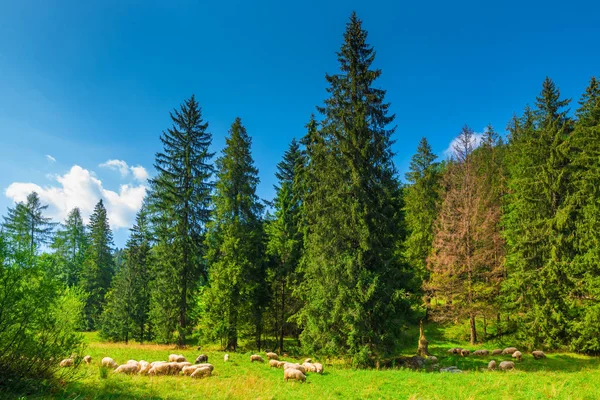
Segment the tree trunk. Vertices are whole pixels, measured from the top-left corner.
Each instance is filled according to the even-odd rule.
[[[477,336],[475,320],[475,316],[471,314],[470,319],[470,344],[473,345],[477,342]]]
[[[285,313],[285,279],[282,280],[281,293],[281,320],[279,344],[279,353],[283,355],[283,345],[284,335]]]
[[[420,336],[418,342],[418,347],[417,354],[422,357],[428,357],[430,354],[428,350],[428,342],[424,334],[423,322],[421,319],[420,324]]]

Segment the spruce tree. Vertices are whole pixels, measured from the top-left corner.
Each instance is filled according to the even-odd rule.
[[[440,185],[441,177],[439,164],[435,162],[437,157],[433,152],[427,140],[423,137],[419,143],[416,154],[412,158],[406,178],[408,185],[405,189],[404,194],[405,208],[404,206],[406,225],[408,233],[404,246],[406,258],[411,267],[415,270],[420,282],[428,281],[427,258],[431,252],[434,230],[434,222],[438,213],[440,198]],[[427,294],[424,299],[427,305],[430,300]]]
[[[162,152],[157,153],[155,166],[159,175],[151,180],[152,188],[150,202],[157,229],[156,234],[160,247],[166,251],[159,254],[170,258],[166,260],[157,260],[155,268],[166,268],[167,270],[157,272],[156,278],[166,280],[157,284],[169,292],[163,294],[177,299],[177,339],[180,346],[184,345],[189,326],[189,308],[200,277],[207,278],[203,260],[204,251],[202,247],[206,226],[210,216],[210,196],[212,188],[211,181],[213,168],[210,162],[214,154],[209,151],[212,139],[211,134],[208,130],[208,123],[203,120],[200,106],[193,96],[182,104],[179,110],[174,110],[171,114],[173,126],[160,136],[164,148]],[[164,323],[167,315],[159,316],[160,303],[153,314]],[[175,257],[178,263],[171,262]]]
[[[302,162],[302,154],[299,146],[294,138],[285,154],[282,161],[278,163],[276,175],[279,184],[275,185],[276,195],[274,202],[274,218],[267,223],[266,230],[268,240],[267,249],[267,254],[273,258],[273,267],[270,271],[272,275],[273,284],[275,321],[278,329],[276,336],[278,340],[279,352],[283,353],[283,342],[288,316],[297,311],[297,300],[292,297],[293,283],[301,252],[302,244],[302,233],[299,226],[300,210],[300,201],[297,175]]]
[[[595,353],[600,352],[600,327],[598,323],[600,319],[600,263],[600,206],[598,200],[600,196],[600,82],[593,77],[579,103],[580,107],[576,112],[576,121],[573,133],[569,138],[569,147],[572,162],[569,167],[570,184],[569,193],[559,213],[561,220],[569,223],[570,233],[573,237],[576,253],[568,269],[569,278],[573,283],[574,289],[570,295],[571,306],[573,311],[570,315],[569,346],[576,351]]]
[[[116,274],[113,280],[110,292],[106,295],[107,300],[102,317],[101,330],[101,335],[112,340],[122,340],[127,343],[131,336],[141,343],[151,338],[148,319],[150,308],[150,283],[151,275],[149,269],[151,261],[151,248],[152,238],[148,213],[145,205],[137,214],[136,222],[130,231],[130,237],[124,251],[124,262],[122,267]]]
[[[239,117],[231,126],[222,155],[217,160],[217,179],[213,198],[214,210],[214,217],[210,224],[207,239],[210,287],[206,294],[206,302],[205,325],[211,328],[212,339],[225,340],[225,349],[236,351],[239,339],[243,335],[253,335],[259,348],[262,331],[262,312],[265,302],[264,294],[268,291],[265,284],[264,235],[261,220],[262,207],[256,194],[256,188],[259,182],[258,173],[251,155],[251,140]]]
[[[569,100],[562,100],[558,89],[548,77],[544,82],[534,110],[527,108],[522,118],[513,121],[507,156],[508,182],[507,212],[503,216],[504,232],[507,243],[507,268],[508,278],[504,287],[508,311],[520,313],[519,322],[523,339],[535,347],[543,345],[551,347],[565,344],[568,340],[568,328],[571,310],[568,298],[572,288],[568,270],[573,253],[573,246],[568,219],[562,218],[559,210],[563,207],[567,192],[569,179],[568,168],[569,161],[568,138],[572,129],[572,122],[568,115]]]
[[[48,207],[48,205],[43,205],[40,200],[38,194],[34,191],[28,195],[25,203],[19,203],[13,208],[9,208],[8,212],[8,216],[4,217],[4,227],[8,237],[16,246],[19,251],[29,251],[32,255],[38,250],[40,246],[46,244],[50,241],[54,226],[50,218],[44,217],[43,213]]]
[[[372,68],[375,55],[373,48],[366,43],[367,33],[354,12],[347,25],[342,47],[338,54],[340,73],[327,76],[329,98],[319,110],[324,116],[320,131],[313,133],[308,183],[304,219],[310,223],[306,236],[303,270],[305,274],[304,295],[305,306],[298,317],[304,323],[303,340],[308,348],[325,352],[347,353],[354,356],[355,365],[366,365],[392,351],[410,309],[404,289],[408,286],[398,248],[403,236],[401,209],[400,187],[392,160],[393,115],[388,115],[389,104],[385,102],[385,91],[375,87],[374,83],[381,74],[381,70]]]
[[[86,326],[89,331],[98,328],[99,319],[104,306],[105,295],[109,289],[114,272],[114,267],[112,253],[113,240],[111,228],[110,228],[106,210],[102,198],[96,205],[93,212],[90,217],[89,230],[89,246],[86,253],[86,258],[83,267],[81,279],[81,285],[88,295],[87,301],[84,309]]]
[[[85,256],[89,243],[85,225],[82,218],[80,210],[76,206],[68,215],[64,224],[57,232],[51,246],[55,251],[58,261],[58,271],[60,278],[66,286],[78,286],[81,276]]]

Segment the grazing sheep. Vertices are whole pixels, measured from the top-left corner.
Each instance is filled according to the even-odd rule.
[[[254,354],[250,356],[250,361],[253,362],[255,361],[260,362],[264,362],[264,359],[259,355]]]
[[[171,354],[169,357],[168,361],[171,362],[187,362],[187,359],[182,355]]]
[[[288,382],[288,379],[292,379],[304,382],[306,381],[306,377],[304,373],[303,373],[299,370],[291,368],[284,370],[284,381]]]
[[[266,356],[268,360],[275,359],[273,360],[278,360],[278,355],[276,353],[272,352],[268,352],[267,351]]]
[[[157,375],[168,375],[170,372],[170,363],[162,362],[156,362],[148,372],[148,375],[152,376]]]
[[[191,365],[189,366],[184,366],[182,369],[182,371],[183,375],[188,376],[192,374],[199,366],[197,365]]]
[[[510,370],[515,368],[515,366],[514,362],[510,361],[502,361],[499,365],[499,369],[502,370]]]
[[[127,364],[131,364],[136,366],[138,372],[140,369],[140,363],[139,365],[138,361],[134,360],[129,360],[128,359]]]
[[[84,357],[83,360],[86,364],[90,364],[92,361],[92,357],[89,355],[88,355]]]
[[[501,355],[503,351],[502,349],[495,349],[492,351],[492,355]]]
[[[461,348],[453,348],[448,350],[448,353],[453,354],[461,354],[461,353],[463,349]]]
[[[226,354],[224,356],[224,362],[228,362],[229,360],[229,356],[230,355]]]
[[[133,363],[126,363],[116,368],[114,372],[117,373],[134,374],[138,372],[138,365]]]
[[[536,350],[538,351],[533,351],[532,354],[534,358],[534,359],[538,360],[539,359],[546,358],[546,356],[544,352],[542,351]]]
[[[101,364],[103,367],[116,368],[117,366],[117,365],[113,359],[109,357],[104,357],[101,362]]]
[[[201,368],[196,368],[196,370],[190,375],[192,379],[193,378],[199,378],[206,377],[211,375],[211,369],[207,367],[199,367]]]
[[[206,368],[210,369],[210,373],[211,372],[216,368],[211,364],[207,363],[205,364],[196,364],[196,368]]]
[[[302,365],[294,363],[289,363],[285,362],[283,368],[285,369],[283,370],[290,369],[296,369],[300,371],[304,374],[306,374],[306,370]]]
[[[312,372],[316,372],[316,368],[314,364],[306,362],[305,361],[302,365],[302,368],[303,366],[308,373],[308,371]]]
[[[63,359],[60,363],[60,367],[69,367],[73,366],[74,362],[75,361],[71,358],[66,358],[68,359]]]
[[[488,370],[495,370],[497,366],[497,364],[495,360],[491,360],[488,364]]]
[[[269,359],[269,363],[270,367],[278,368],[279,366],[279,361],[274,359],[271,359],[270,361]]]
[[[312,362],[311,358],[306,358],[304,361],[304,363],[312,363]]]
[[[522,357],[522,353],[519,351],[515,351],[512,355],[512,357],[517,359],[517,361],[521,361]]]
[[[146,361],[142,360],[139,363],[140,367],[139,369],[139,373],[140,375],[144,375],[148,373],[151,368],[151,364]]]
[[[473,356],[487,356],[489,355],[489,351],[487,350],[477,350],[473,352]]]
[[[518,350],[517,348],[513,347],[507,347],[509,348],[505,348],[502,352],[503,355],[511,355]]]
[[[278,361],[278,363],[277,368],[281,368],[287,363],[284,361]]]
[[[202,354],[198,356],[195,361],[195,364],[205,363],[208,362],[208,356],[204,354]]]
[[[323,365],[320,363],[316,363],[312,364],[315,366],[315,372],[319,374],[322,374],[323,372]]]
[[[465,357],[469,355],[470,355],[470,350],[466,349],[462,349],[460,353],[461,356]]]

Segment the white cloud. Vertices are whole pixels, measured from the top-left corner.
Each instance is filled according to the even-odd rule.
[[[98,165],[102,168],[106,168],[119,171],[122,177],[127,177],[130,172],[137,181],[144,182],[150,177],[146,169],[140,165],[136,166],[130,166],[123,160],[112,159]]]
[[[458,137],[455,137],[451,142],[448,147],[443,151],[444,155],[448,158],[453,157],[455,154],[455,147],[459,144]],[[473,149],[477,148],[481,143],[484,133],[480,133],[474,132],[472,138],[472,143]]]
[[[144,167],[137,165],[139,166],[131,166],[130,169],[135,179],[141,182],[145,182],[149,177],[148,173]]]
[[[64,221],[69,211],[75,207],[79,207],[87,223],[94,207],[99,200],[103,198],[112,229],[129,228],[133,223],[137,212],[141,207],[147,188],[144,184],[134,185],[128,184],[120,185],[118,192],[104,188],[101,180],[94,176],[92,172],[75,164],[66,174],[51,177],[57,184],[43,187],[34,183],[15,182],[9,185],[5,192],[6,196],[16,202],[24,201],[29,193],[33,191],[37,192],[42,202],[49,205],[47,216],[51,217],[56,221]]]
[[[99,164],[99,167],[104,168],[108,168],[114,170],[118,170],[120,173],[122,177],[126,177],[129,173],[129,169],[127,163],[122,160],[112,159],[105,162],[106,163]]]
[[[45,158],[51,162],[56,162],[56,160],[53,156],[49,155],[44,156],[47,157]]]

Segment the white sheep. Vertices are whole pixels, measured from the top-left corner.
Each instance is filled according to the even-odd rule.
[[[516,351],[512,354],[512,358],[516,358],[518,360],[516,361],[521,361],[522,357],[522,353],[520,351]]]
[[[250,356],[250,361],[253,362],[257,361],[258,362],[264,362],[264,359],[259,355],[254,354]]]
[[[170,373],[170,363],[162,362],[155,362],[151,369],[148,371],[148,375],[152,376],[157,375],[166,375]]]
[[[272,352],[268,352],[267,351],[266,356],[268,360],[275,359],[273,360],[278,360],[278,355],[276,353]]]
[[[205,363],[201,364],[197,364],[196,367],[198,368],[202,367],[207,368],[209,368],[211,372],[214,370],[214,366],[212,364],[208,363]]]
[[[487,356],[489,355],[489,351],[487,350],[477,350],[473,352],[473,356]]]
[[[537,360],[542,358],[546,358],[545,352],[537,350],[532,352],[533,357]]]
[[[302,365],[295,363],[290,363],[286,362],[283,366],[284,370],[289,369],[295,369],[300,371],[304,374],[306,374],[306,370]]]
[[[75,361],[71,358],[66,358],[68,359],[63,359],[60,363],[60,367],[69,367],[73,366],[74,362]]]
[[[316,363],[312,364],[315,366],[315,372],[319,374],[322,374],[323,372],[323,365],[320,363]],[[434,358],[433,356],[430,358]],[[437,362],[437,359],[436,360]]]
[[[211,375],[211,369],[207,367],[199,367],[201,368],[196,368],[196,370],[190,375],[192,379],[193,378],[199,378],[206,377]]]
[[[114,360],[112,358],[108,357],[104,357],[101,361],[101,365],[104,367],[115,368],[118,366]]]
[[[182,369],[182,371],[183,375],[188,376],[192,374],[199,366],[197,365],[191,365],[189,366],[184,366]]]
[[[139,365],[140,365],[139,372],[140,375],[146,375],[152,367],[150,363],[146,361],[142,360],[140,360]]]
[[[305,361],[302,365],[306,371],[315,372],[316,372],[316,368],[314,364],[306,362]]]
[[[509,348],[505,348],[502,352],[503,355],[511,355],[518,350],[517,348],[513,347],[507,347]]]
[[[278,368],[279,364],[279,361],[274,359],[270,359],[272,360],[269,360],[269,363],[270,367]]]
[[[187,360],[183,355],[171,354],[170,353],[168,360],[170,362],[187,362]]]
[[[496,361],[495,360],[491,360],[488,364],[488,370],[495,370],[497,365]]]
[[[90,364],[92,361],[92,357],[89,355],[88,355],[84,357],[83,360],[86,364]]]
[[[516,368],[514,362],[510,361],[502,361],[499,365],[499,369],[502,370],[508,370]]]
[[[306,377],[304,373],[297,369],[289,368],[284,370],[284,381],[288,382],[288,379],[292,379],[304,382],[306,381]]]
[[[225,354],[224,357],[224,362],[228,362],[229,360],[229,354]]]
[[[114,372],[117,373],[134,374],[138,372],[138,365],[133,363],[125,363],[127,364],[123,364],[116,368]]]

